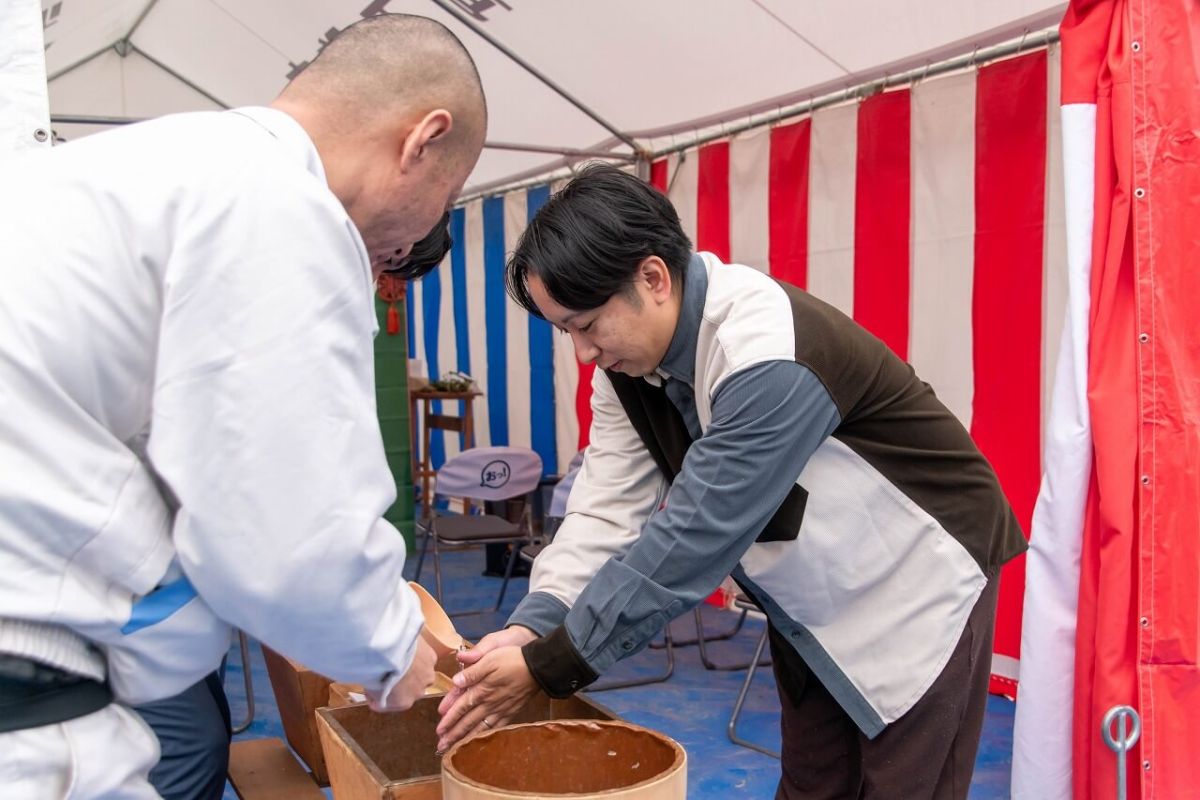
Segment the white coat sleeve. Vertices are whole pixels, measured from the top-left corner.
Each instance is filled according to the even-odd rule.
[[[369,265],[358,233],[325,188],[305,175],[290,185],[263,185],[247,178],[238,185],[213,188],[209,202],[179,209],[178,236],[166,270],[149,454],[154,469],[180,504],[172,533],[180,564],[197,591],[219,616],[318,672],[379,691],[389,691],[410,665],[422,621],[418,602],[401,575],[406,550],[400,533],[381,517],[396,495],[385,457],[375,406],[373,338],[376,329]]]
[[[598,369],[594,372],[592,402],[593,420],[583,462],[567,502],[566,514],[551,544],[536,559],[531,576],[530,591],[510,617],[507,624],[519,624],[545,635],[562,623],[568,610],[594,575],[611,558],[627,551],[638,538],[646,522],[665,498],[668,485],[627,416],[606,373]]]

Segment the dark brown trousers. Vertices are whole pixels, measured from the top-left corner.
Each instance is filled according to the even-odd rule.
[[[796,652],[774,628],[770,628],[770,644],[782,708],[782,774],[775,800],[821,800],[871,798],[885,800],[966,800],[983,724],[988,686],[999,579],[994,577],[983,591],[951,658],[923,698],[873,740],[866,738],[812,673]]]

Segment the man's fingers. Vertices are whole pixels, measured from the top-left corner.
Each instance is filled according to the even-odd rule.
[[[463,690],[454,687],[443,697],[438,706],[438,712],[443,717],[452,706],[463,694]]]
[[[488,634],[472,647],[461,651],[457,655],[457,659],[460,663],[469,665],[476,663],[485,655],[498,647],[503,646],[504,642],[503,630]]]
[[[483,664],[475,664],[460,671],[453,676],[452,681],[455,687],[459,689],[463,689],[476,684],[483,680],[490,670]]]
[[[461,739],[473,733],[486,731],[488,727],[483,724],[484,719],[490,717],[487,709],[481,706],[470,710],[460,718],[454,726],[444,732],[439,732],[439,738],[437,749],[439,753],[444,753]],[[492,724],[497,725],[493,716]]]
[[[436,729],[437,733],[441,735],[455,727],[461,719],[471,714],[475,707],[475,697],[473,692],[464,689],[462,694],[449,708],[444,714]],[[485,708],[482,713],[487,713]]]
[[[504,726],[512,719],[514,713],[510,710],[491,708],[486,705],[479,705],[462,716],[454,726],[444,731],[439,731],[439,740],[437,748],[439,753],[444,753],[461,739],[482,733]]]
[[[482,638],[474,648],[460,652],[457,659],[461,664],[470,665],[477,663],[490,652],[507,647],[520,646],[537,637],[536,633],[523,626],[516,625],[503,630],[494,632]]]
[[[467,665],[472,665],[478,662],[491,648],[485,649],[481,645],[474,648],[460,651],[456,657],[460,664]]]
[[[475,685],[484,674],[483,667],[476,666],[463,670],[454,676],[454,687],[439,705],[439,713],[443,716],[437,727],[437,732],[441,734],[456,724],[458,720],[474,707],[478,698],[479,689]]]

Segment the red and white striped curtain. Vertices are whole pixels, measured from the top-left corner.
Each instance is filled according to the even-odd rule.
[[[1071,316],[1047,449],[1047,474],[1037,509],[1029,563],[1024,666],[1014,734],[1013,796],[1039,800],[1117,796],[1118,758],[1100,737],[1107,711],[1121,705],[1133,707],[1141,717],[1141,738],[1125,757],[1127,797],[1169,799],[1200,796],[1200,764],[1194,752],[1200,731],[1200,338],[1194,315],[1200,287],[1197,200],[1200,196],[1200,9],[1194,0],[1073,0],[1062,25],[1064,71],[1062,89],[1071,272]]]
[[[1058,52],[1042,49],[820,111],[798,122],[762,128],[660,160],[652,166],[651,181],[668,191],[695,246],[798,284],[853,316],[909,361],[971,432],[995,467],[1026,532],[1039,486],[1042,437],[1067,292],[1058,103]],[[503,296],[503,261],[526,222],[557,184],[474,202],[454,212],[456,248],[440,270],[413,286],[409,296],[411,353],[438,373],[457,368],[474,374],[487,394],[477,405],[477,442],[534,445],[547,461],[563,465],[588,441],[591,368],[577,363],[569,338],[534,325]],[[994,689],[1012,695],[1017,674],[1024,564],[1020,559],[1004,571],[994,665]],[[444,453],[451,456],[458,446],[448,436]],[[535,379],[544,372],[549,363],[549,384]],[[435,462],[443,440],[434,437]]]
[[[1066,269],[1057,93],[1058,50],[1043,50],[877,94],[862,101],[820,110],[799,122],[757,130],[661,160],[652,168],[651,181],[667,191],[696,247],[776,275],[837,306],[879,336],[912,365],[962,421],[996,469],[1024,529],[1028,532],[1041,474],[1041,445],[1066,297]],[[1020,558],[1004,570],[995,648],[993,690],[1009,694],[1016,690],[1025,563]],[[586,431],[587,377],[581,375],[575,421]]]

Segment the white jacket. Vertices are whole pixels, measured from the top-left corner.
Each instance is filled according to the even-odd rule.
[[[381,517],[396,496],[376,419],[372,340],[376,330],[370,264],[359,234],[326,183],[318,153],[298,123],[270,108],[229,112],[177,115],[98,135],[6,164],[0,186],[0,652],[24,654],[95,678],[106,674],[120,700],[135,703],[175,694],[214,668],[228,647],[230,623],[323,673],[385,692],[408,670],[421,624],[418,602],[400,576],[405,554],[402,536]]]

